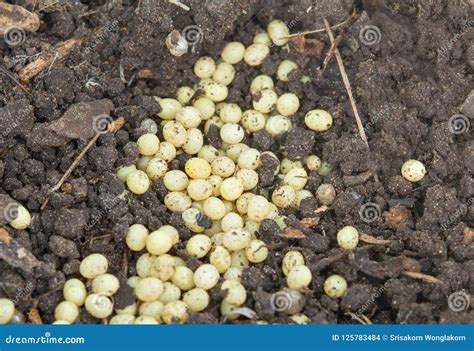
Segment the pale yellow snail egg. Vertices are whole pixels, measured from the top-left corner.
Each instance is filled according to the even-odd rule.
[[[241,61],[244,57],[245,50],[245,46],[242,43],[233,41],[235,42],[229,42],[224,48],[221,54],[223,61],[229,64],[236,64]]]
[[[207,56],[204,56],[199,58],[196,62],[194,66],[194,72],[197,77],[203,79],[212,77],[213,74],[216,68],[216,66],[215,62],[212,58]]]
[[[251,44],[250,46],[245,49],[244,56],[244,61],[250,66],[257,66],[261,64],[262,64],[265,59],[269,54],[270,51],[268,46],[263,44]]]
[[[405,162],[402,166],[401,171],[402,176],[407,180],[411,182],[416,182],[420,181],[424,177],[426,173],[426,169],[424,165],[420,161],[412,159],[410,159]]]
[[[311,272],[307,266],[303,265],[300,265],[295,267],[290,270],[287,276],[287,286],[291,289],[299,290],[308,287],[311,282],[312,276]]]
[[[289,35],[289,29],[288,27],[283,21],[279,20],[273,20],[268,24],[267,29],[268,34],[274,44],[278,46],[282,46],[288,43],[289,38],[283,38]]]
[[[270,113],[275,108],[277,101],[278,97],[277,95],[273,90],[265,89],[266,90],[261,90],[258,97],[257,98],[253,100],[253,109],[262,113]]]
[[[161,108],[161,110],[158,114],[158,116],[164,120],[171,120],[175,118],[176,114],[181,108],[182,107],[181,103],[177,100],[170,98],[159,98],[155,97]]]
[[[331,297],[338,298],[344,295],[344,294],[347,290],[347,283],[346,281],[342,276],[338,275],[331,275],[325,280],[324,285],[324,291],[327,295]]]
[[[327,131],[332,125],[333,119],[330,113],[324,110],[317,109],[308,112],[305,116],[305,123],[307,127],[315,131],[322,132]]]
[[[300,104],[299,99],[297,95],[292,93],[285,93],[280,96],[279,96],[277,101],[276,104],[277,110],[281,115],[286,116],[290,116],[294,114],[298,111]]]
[[[338,231],[337,236],[338,245],[342,248],[346,250],[353,250],[357,245],[359,241],[359,233],[357,229],[351,226],[345,226]]]
[[[296,69],[298,69],[298,65],[294,62],[290,60],[283,60],[279,65],[277,69],[277,77],[282,81],[289,81],[288,76],[290,72]]]

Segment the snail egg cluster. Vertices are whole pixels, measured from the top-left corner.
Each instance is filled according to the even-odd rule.
[[[260,66],[269,55],[271,46],[284,46],[289,39],[281,38],[289,34],[288,26],[276,19],[268,25],[267,32],[257,34],[249,46],[236,41],[227,43],[218,60],[208,56],[199,57],[192,69],[197,79],[195,86],[181,86],[174,97],[155,98],[160,106],[159,119],[144,119],[140,128],[147,131],[136,140],[140,157],[137,163],[120,167],[116,176],[124,182],[133,194],[144,195],[156,181],[161,181],[167,191],[164,203],[168,210],[180,214],[184,225],[194,234],[184,242],[175,226],[166,225],[152,230],[139,223],[130,226],[125,241],[131,251],[139,253],[135,266],[136,274],[122,281],[108,271],[108,261],[102,254],[92,254],[84,258],[80,266],[80,272],[85,281],[70,278],[64,286],[64,300],[55,308],[56,323],[75,323],[82,307],[91,315],[112,324],[134,324],[185,323],[191,313],[204,311],[210,305],[212,289],[219,289],[222,297],[220,309],[222,315],[230,319],[239,317],[234,311],[246,302],[248,293],[241,281],[243,271],[251,265],[265,262],[269,254],[269,247],[257,237],[260,225],[265,219],[273,219],[282,228],[286,227],[285,218],[278,210],[289,207],[299,209],[302,199],[314,197],[323,205],[331,205],[336,195],[333,185],[323,183],[314,194],[306,188],[309,172],[317,172],[323,176],[329,174],[331,166],[313,154],[300,161],[289,160],[284,151],[281,159],[272,152],[253,149],[243,141],[254,133],[265,129],[273,138],[291,129],[293,125],[292,117],[300,111],[299,97],[290,91],[277,95],[273,78],[266,75],[256,75],[248,88],[253,100],[245,107],[227,100],[230,86],[237,75],[235,65],[241,62],[253,67]],[[312,282],[312,273],[299,251],[289,251],[284,256],[282,266],[288,287],[295,290],[306,290]],[[271,194],[257,190],[259,179],[258,169],[263,155],[270,157],[278,164],[275,174],[279,183]],[[333,125],[333,119],[329,112],[318,109],[307,112],[304,121],[307,128],[317,132],[325,132]],[[122,283],[133,289],[135,302],[124,308],[114,307],[114,297]],[[298,64],[290,60],[283,60],[278,66],[276,76],[281,82],[287,82],[292,71],[299,69]],[[358,240],[344,231],[338,238],[339,245],[348,250],[354,248]],[[342,287],[340,281],[325,282],[325,292],[332,297],[341,296]],[[205,144],[205,136],[211,128],[218,128],[221,147]],[[192,269],[182,260],[184,256],[197,258],[200,264]],[[302,314],[289,316],[296,323],[305,323],[310,320]],[[188,155],[181,167],[170,163],[180,155]],[[0,311],[8,317],[10,309],[0,303]]]

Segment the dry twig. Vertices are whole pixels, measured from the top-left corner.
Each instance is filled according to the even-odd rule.
[[[102,133],[97,133],[86,146],[76,158],[71,165],[67,170],[63,176],[53,188],[51,189],[50,194],[60,189],[62,185],[74,170],[82,159],[90,149],[95,143]],[[124,117],[120,117],[108,126],[108,132],[113,133],[117,131],[124,125],[125,121]],[[49,201],[49,196],[42,205],[41,210],[43,210],[47,205]]]
[[[78,38],[73,38],[60,43],[56,46],[54,50],[41,56],[37,59],[20,70],[19,75],[21,82],[27,82],[44,70],[45,68],[49,67],[56,61],[62,61],[68,57],[74,48],[80,44],[82,40]]]
[[[378,239],[374,237],[364,233],[360,233],[359,238],[362,241],[369,244],[376,245],[384,245],[389,244],[393,241],[389,240]]]
[[[2,67],[0,67],[0,70],[9,78],[20,88],[30,96],[32,96],[31,95],[30,91],[13,76],[9,71]]]
[[[428,283],[439,284],[443,283],[442,282],[442,281],[432,276],[425,274],[417,272],[407,271],[405,271],[401,273],[406,276],[414,279],[418,279]]]
[[[355,100],[353,96],[351,85],[347,75],[341,55],[338,49],[336,47],[335,51],[335,55],[338,65],[343,81],[345,87],[350,101],[351,105],[356,121],[360,136],[370,151],[368,140],[364,130]],[[330,39],[331,43],[334,43],[334,37],[328,21],[325,19],[323,19],[329,39]],[[378,177],[374,172],[374,178],[377,182],[379,181]]]
[[[28,313],[28,317],[31,323],[34,324],[43,324],[43,322],[40,316],[38,309],[35,307],[31,307]]]

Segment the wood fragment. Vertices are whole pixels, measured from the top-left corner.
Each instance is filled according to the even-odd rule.
[[[21,89],[30,96],[31,96],[31,92],[22,84],[6,69],[0,66],[0,70],[10,79]]]
[[[35,32],[39,29],[40,25],[40,21],[38,15],[29,11],[22,7],[17,5],[13,5],[5,2],[0,2],[0,35],[4,35],[10,28],[22,29],[31,32]]]
[[[289,226],[285,228],[284,233],[280,235],[282,237],[288,239],[300,239],[305,238],[305,234],[300,230]]]
[[[345,34],[346,34],[354,23],[360,18],[361,12],[357,10],[357,6],[356,8],[355,6],[353,11],[346,21],[344,21],[345,23],[344,27],[341,29],[339,33],[335,39],[331,44],[331,46],[323,62],[323,69],[324,71],[326,67],[334,55],[336,50],[343,39]]]
[[[414,279],[418,279],[428,283],[439,284],[443,283],[442,282],[442,281],[432,276],[425,274],[417,272],[407,271],[405,271],[401,273],[406,276]]]
[[[324,47],[324,43],[317,39],[307,39],[303,36],[299,36],[291,39],[290,43],[297,53],[307,56],[320,57],[322,53]]]
[[[364,233],[360,233],[359,238],[362,241],[369,244],[376,245],[386,245],[391,243],[393,241],[389,240],[378,239],[374,237]]]
[[[335,55],[338,65],[350,102],[356,121],[360,136],[363,141],[366,145],[370,152],[369,143],[359,114],[355,100],[353,96],[351,85],[345,69],[341,54],[337,48],[335,50]],[[334,41],[334,37],[328,21],[324,18],[323,20],[326,28],[326,31],[332,44]],[[379,182],[378,175],[374,173],[373,175],[376,182]]]
[[[349,316],[353,319],[364,325],[371,324],[373,324],[372,323],[369,318],[362,314],[359,317],[359,315],[352,312],[347,312],[344,314]]]
[[[305,36],[311,34],[321,33],[326,31],[326,28],[319,28],[321,29],[310,30],[292,34],[285,36],[279,38],[282,39],[287,39],[301,36]],[[345,21],[331,27],[331,29],[336,29],[345,24]]]
[[[66,171],[65,173],[55,186],[51,189],[50,194],[60,189],[62,185],[67,179],[77,166],[82,159],[93,146],[96,142],[98,138],[103,134],[101,133],[97,133],[86,146],[76,158],[71,165]],[[125,119],[123,117],[119,117],[118,119],[111,123],[108,127],[108,132],[114,133],[120,129],[125,123]],[[46,207],[49,201],[49,196],[45,201],[41,207],[41,211]]]
[[[20,80],[23,82],[27,82],[43,71],[46,68],[51,67],[52,62],[61,62],[65,60],[70,54],[75,47],[82,43],[82,39],[77,38],[73,38],[60,43],[56,45],[54,49],[50,52],[46,53],[23,68],[19,73]]]
[[[320,218],[318,217],[309,217],[301,220],[300,223],[306,227],[310,228],[311,227],[318,225],[320,221]]]
[[[28,250],[11,237],[7,231],[3,228],[0,228],[0,259],[4,260],[8,264],[12,266],[20,269],[28,273],[33,273],[34,268],[39,266],[41,262]]]
[[[34,307],[31,307],[28,313],[28,317],[31,323],[36,325],[43,324],[43,322],[40,316],[38,309]]]

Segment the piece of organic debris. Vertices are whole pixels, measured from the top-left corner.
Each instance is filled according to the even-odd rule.
[[[397,207],[393,207],[383,213],[384,218],[385,220],[385,224],[394,229],[400,229],[406,227],[410,219],[411,212],[406,207],[401,206]]]
[[[19,268],[25,272],[32,273],[34,268],[39,266],[41,262],[28,250],[11,237],[7,231],[3,228],[0,228],[0,258],[13,267]]]
[[[137,74],[137,78],[140,79],[159,79],[159,76],[150,68],[142,68]]]
[[[360,233],[359,239],[364,242],[369,244],[376,245],[386,245],[391,243],[392,241],[390,240],[378,239],[374,237],[364,233]]]
[[[38,310],[36,307],[32,307],[28,312],[28,317],[31,323],[34,324],[43,324],[43,322],[41,318]]]
[[[38,15],[30,12],[23,7],[3,2],[0,2],[0,35],[8,34],[9,31],[14,29],[18,30],[20,29],[25,30],[31,32],[35,32],[39,29],[40,25],[40,21]]]
[[[318,225],[320,221],[320,218],[318,217],[307,217],[309,218],[305,218],[300,221],[301,224],[309,228]]]
[[[13,74],[9,72],[6,68],[0,66],[0,71],[2,72],[10,79],[22,90],[26,93],[31,96],[31,94],[29,90],[13,76]]]
[[[73,171],[82,159],[87,153],[90,148],[94,145],[97,140],[103,133],[103,131],[97,131],[96,135],[92,139],[81,152],[73,162],[66,172],[56,185],[52,188],[50,193],[54,192],[61,188],[62,185]],[[119,117],[118,119],[113,122],[108,124],[106,131],[111,133],[115,133],[117,131],[125,124],[125,120],[123,117]],[[45,208],[49,201],[49,196],[42,205],[41,210]]]
[[[474,230],[468,227],[466,227],[463,232],[464,237],[463,242],[463,244],[468,245],[470,245],[474,240]]]
[[[323,62],[323,70],[325,69],[335,53],[335,51],[343,39],[345,34],[348,32],[351,27],[360,17],[362,13],[355,5],[351,14],[344,22],[344,26],[342,27],[334,41],[331,44],[331,46]]]
[[[343,81],[345,87],[348,95],[355,118],[361,139],[363,140],[370,152],[369,143],[362,123],[360,117],[355,100],[353,96],[351,85],[346,72],[342,58],[338,49],[336,47],[334,52]],[[334,37],[328,21],[325,19],[323,19],[329,39],[332,45],[334,42]],[[379,181],[378,176],[374,173],[373,175],[375,180],[378,182]]]
[[[349,253],[348,258],[350,263],[362,272],[372,277],[379,279],[384,279],[398,275],[401,272],[402,268],[403,257],[397,257],[393,259],[387,261],[379,262],[371,260],[369,254],[368,250],[365,248],[361,248],[363,249],[354,250]]]
[[[346,187],[349,187],[362,184],[368,181],[372,176],[373,175],[371,171],[367,171],[354,176],[343,176],[343,180]]]
[[[286,239],[300,239],[305,238],[305,234],[300,230],[292,227],[286,227],[283,234],[280,236]]]
[[[352,312],[346,312],[345,315],[347,315],[351,317],[352,319],[356,320],[360,323],[364,325],[371,324],[373,324],[372,323],[368,317],[363,314],[359,315],[356,314]]]
[[[443,283],[442,282],[442,281],[432,276],[418,272],[404,271],[402,274],[406,276],[414,279],[418,279],[428,283],[439,284]]]
[[[109,114],[113,110],[114,106],[111,100],[107,99],[102,99],[89,102],[82,102],[71,105],[61,118],[50,123],[47,128],[62,136],[75,139],[89,140],[99,132],[106,132],[108,125],[113,121]]]
[[[20,70],[19,75],[21,82],[27,82],[33,78],[45,69],[51,67],[54,63],[58,63],[64,61],[70,54],[75,47],[81,44],[82,40],[78,38],[73,38],[57,44],[53,50],[43,55]]]
[[[296,36],[292,38],[291,37],[290,41],[292,45],[296,52],[303,55],[308,56],[320,57],[324,47],[324,43],[317,39],[309,39],[302,36]]]
[[[177,56],[178,57],[184,55],[188,50],[188,42],[184,36],[177,30],[172,30],[167,37],[165,42],[168,49],[173,56]]]

